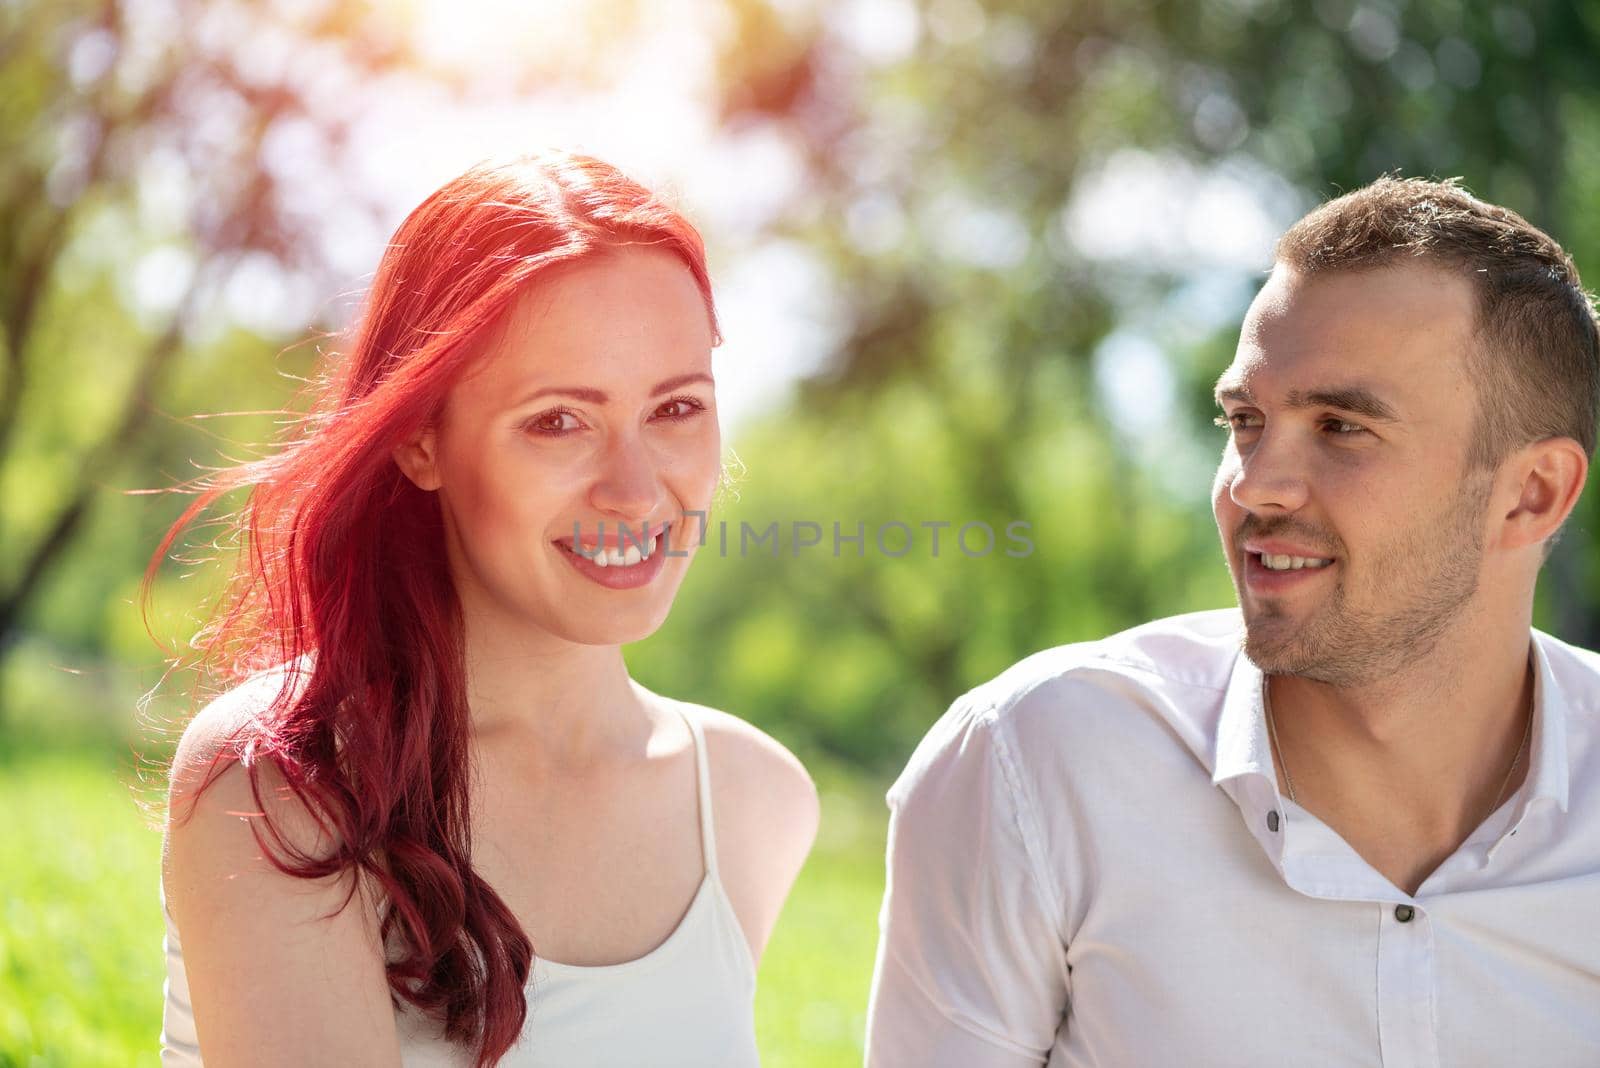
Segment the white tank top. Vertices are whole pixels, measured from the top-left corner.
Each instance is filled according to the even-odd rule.
[[[700,831],[705,875],[683,918],[664,942],[645,956],[612,966],[575,966],[535,958],[527,993],[528,1018],[518,1042],[499,1063],[502,1068],[598,1068],[645,1065],[743,1068],[759,1064],[753,1025],[755,967],[750,948],[718,875],[706,746],[698,719],[679,706],[693,736],[696,755]],[[163,902],[167,972],[162,1039],[163,1068],[201,1068],[200,1059],[178,932]],[[438,1026],[408,1005],[395,1013],[404,1068],[470,1068],[473,1062],[467,1050],[444,1042]]]

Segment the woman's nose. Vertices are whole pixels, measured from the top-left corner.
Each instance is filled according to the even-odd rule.
[[[624,520],[645,521],[653,519],[663,490],[656,459],[644,442],[637,437],[618,438],[610,443],[602,456],[600,469],[591,487],[590,502],[597,510],[616,516]]]

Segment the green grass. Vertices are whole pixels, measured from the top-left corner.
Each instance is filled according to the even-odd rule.
[[[765,1068],[861,1065],[868,989],[877,937],[877,916],[883,889],[883,854],[887,816],[881,788],[813,765],[822,801],[822,818],[816,847],[802,872],[762,960],[756,1006],[757,1036]]]
[[[103,757],[53,755],[0,765],[0,871],[4,871],[4,903],[0,918],[0,1066],[156,1066],[163,974],[159,876],[160,837],[147,826],[128,791]]]
[[[29,758],[13,746],[0,761],[0,879],[5,887],[0,922],[0,1068],[76,1068],[156,1066],[164,972],[159,897],[159,835],[148,828],[113,763],[98,752],[53,752]],[[824,806],[819,842],[791,897],[762,963],[756,1013],[759,1042],[766,1068],[815,1068],[860,1064],[864,1016],[882,886],[883,810],[880,789],[829,769],[816,769]]]

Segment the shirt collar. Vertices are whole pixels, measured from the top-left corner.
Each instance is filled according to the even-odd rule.
[[[1569,807],[1569,757],[1567,741],[1567,721],[1571,700],[1553,667],[1544,644],[1555,640],[1535,630],[1532,643],[1535,672],[1534,708],[1535,717],[1530,745],[1531,756],[1529,777],[1525,788],[1530,801],[1540,798],[1551,799],[1565,813]]]
[[[1276,773],[1263,709],[1264,674],[1240,649],[1236,656],[1218,720],[1214,748],[1213,782],[1218,784],[1247,775],[1259,775],[1270,781],[1276,794]],[[1569,800],[1569,766],[1567,740],[1567,712],[1570,700],[1553,669],[1544,644],[1554,639],[1535,631],[1531,642],[1535,669],[1534,720],[1530,749],[1530,773],[1525,785],[1526,799],[1549,798],[1565,813]]]
[[[1255,774],[1276,781],[1275,771],[1265,719],[1263,698],[1264,674],[1246,655],[1241,648],[1236,656],[1218,720],[1214,751],[1213,782],[1218,784],[1244,775]]]

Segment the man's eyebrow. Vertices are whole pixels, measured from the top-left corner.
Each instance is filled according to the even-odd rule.
[[[606,404],[611,397],[603,391],[583,386],[553,386],[536,389],[522,396],[513,407],[519,407],[543,396],[552,395],[564,396],[595,404]],[[667,378],[654,386],[650,395],[654,397],[668,393],[692,383],[701,382],[715,385],[712,376],[701,371]]]
[[[1357,386],[1345,386],[1306,391],[1291,390],[1287,399],[1288,406],[1293,408],[1330,407],[1353,413],[1375,421],[1395,422],[1400,419],[1395,409],[1369,389]]]
[[[1242,403],[1253,403],[1253,396],[1246,386],[1229,384],[1219,380],[1215,388],[1215,400],[1220,405],[1225,401],[1234,401]]]
[[[1398,422],[1400,417],[1393,407],[1368,388],[1357,386],[1341,386],[1304,391],[1291,389],[1286,399],[1287,408],[1296,409],[1323,407],[1334,408],[1380,422]],[[1245,386],[1219,383],[1214,394],[1218,404],[1228,401],[1250,404],[1255,403],[1253,395]]]

